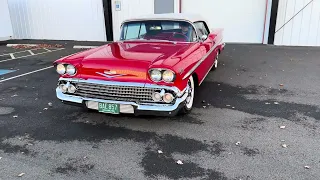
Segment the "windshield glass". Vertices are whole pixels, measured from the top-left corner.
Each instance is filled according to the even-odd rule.
[[[149,21],[137,21],[124,23],[121,30],[121,35],[120,40],[163,40],[170,41],[189,42],[196,41],[196,35],[194,31],[193,26],[189,23],[182,21],[171,21],[155,20]]]

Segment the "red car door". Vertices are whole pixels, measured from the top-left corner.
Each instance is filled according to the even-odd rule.
[[[194,23],[197,29],[196,29],[198,34],[200,37],[200,46],[199,46],[202,57],[199,62],[200,64],[198,68],[196,70],[200,83],[202,82],[212,67],[214,63],[216,54],[217,54],[216,50],[213,48],[215,48],[215,44],[214,40],[212,36],[210,36],[210,32],[205,22],[201,21]]]

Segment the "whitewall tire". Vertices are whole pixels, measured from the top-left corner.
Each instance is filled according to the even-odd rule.
[[[186,99],[185,104],[182,108],[181,111],[182,114],[186,114],[190,112],[192,110],[194,101],[195,91],[195,86],[194,81],[195,83],[193,76],[190,76],[189,80],[188,81],[189,90],[188,91],[188,95]]]

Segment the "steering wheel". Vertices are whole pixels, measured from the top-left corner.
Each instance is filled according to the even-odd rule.
[[[185,39],[187,42],[189,38],[185,35],[182,33],[174,33],[172,37],[174,37],[179,36],[185,38]]]

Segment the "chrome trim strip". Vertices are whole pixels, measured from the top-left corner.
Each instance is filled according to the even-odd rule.
[[[219,44],[223,41],[221,39],[218,44],[217,42],[215,45],[215,46],[212,47],[206,55],[205,53],[205,56],[200,59],[193,67],[183,78],[183,80],[190,76],[195,70],[196,68],[200,66],[203,61],[213,52],[218,45],[221,45]]]
[[[159,88],[171,90],[175,92],[177,96],[177,97],[181,97],[184,93],[185,92],[187,87],[183,90],[182,91],[178,88],[174,86],[166,86],[153,84],[145,83],[127,82],[109,81],[98,80],[92,79],[85,80],[81,79],[67,78],[59,78],[59,81],[69,81],[77,83],[87,83],[103,85],[112,85],[121,86],[138,87],[157,88]]]
[[[206,77],[207,76],[214,65],[214,62],[211,67],[209,69],[204,77],[199,84],[199,87],[205,79]]]
[[[175,104],[172,105],[168,104],[156,104],[149,103],[141,104],[137,104],[134,102],[119,101],[109,100],[105,100],[89,98],[84,98],[71,95],[64,94],[60,89],[60,88],[57,87],[56,90],[56,94],[57,98],[63,101],[71,102],[76,103],[82,104],[84,100],[85,101],[103,102],[108,103],[114,103],[126,105],[131,105],[136,107],[138,109],[137,110],[156,111],[166,111],[168,112],[176,110],[179,106],[180,104],[184,102],[188,95],[188,93],[184,93],[180,98],[177,98]]]

